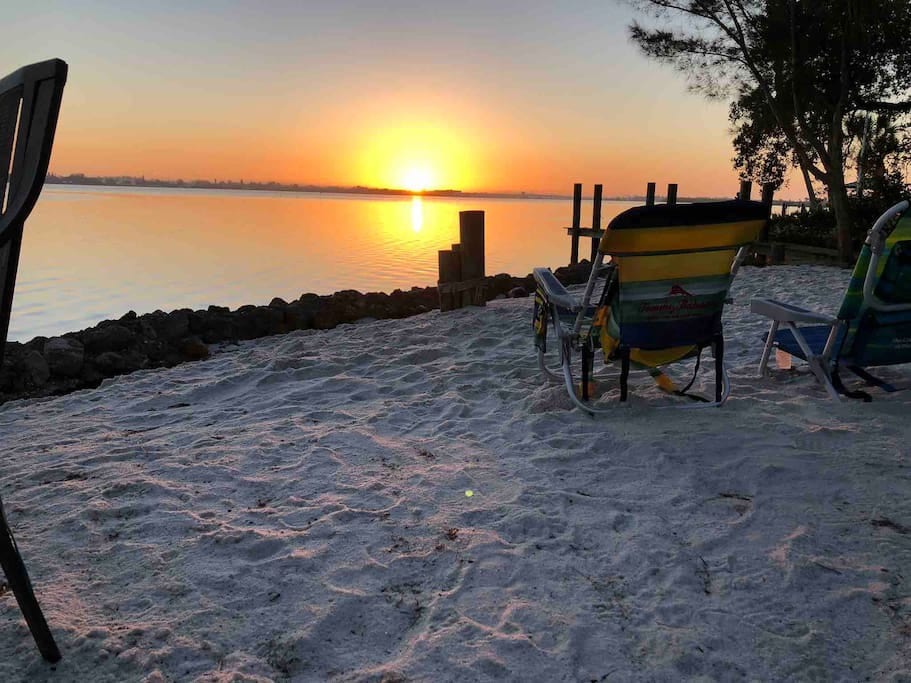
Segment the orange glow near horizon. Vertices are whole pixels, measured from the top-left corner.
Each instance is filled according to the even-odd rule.
[[[406,12],[382,3],[322,3],[317,13],[306,3],[282,3],[282,12],[258,12],[255,3],[234,3],[218,13],[203,9],[212,3],[127,3],[115,13],[103,3],[85,3],[77,13],[66,3],[9,3],[11,31],[0,48],[8,69],[58,53],[71,64],[50,166],[53,173],[196,180],[296,183],[304,185],[500,193],[569,194],[574,182],[603,184],[605,197],[642,196],[647,182],[678,183],[681,197],[732,197],[740,184],[733,165],[728,105],[690,93],[680,73],[645,58],[629,40],[627,27],[640,15],[623,3],[594,3],[584,12],[559,11],[546,2],[520,15],[504,3],[425,3],[421,11]],[[776,196],[797,201],[807,195],[799,172]],[[148,26],[160,27],[161,41],[147,41]]]
[[[631,121],[632,112],[588,126],[582,124],[558,135],[556,125],[545,125],[532,116],[505,117],[468,101],[456,103],[436,102],[428,93],[400,94],[392,97],[361,100],[333,109],[322,124],[302,119],[265,131],[258,124],[226,132],[198,122],[180,127],[166,126],[145,111],[129,119],[129,126],[112,119],[99,123],[94,109],[64,106],[50,169],[57,174],[130,175],[171,180],[218,179],[403,189],[412,192],[449,189],[463,191],[568,194],[574,182],[583,182],[587,193],[593,183],[603,183],[605,196],[642,195],[648,181],[656,181],[660,189],[670,182],[679,183],[681,197],[733,197],[739,182],[730,165],[730,143],[723,125],[711,122],[687,128],[662,126],[658,118]],[[780,198],[799,201],[806,193],[798,172],[790,173],[790,184],[775,194]],[[680,107],[699,104],[685,100]]]
[[[454,130],[430,124],[402,125],[385,129],[371,135],[361,149],[356,163],[359,184],[408,190],[414,192],[438,189],[459,189],[476,186],[478,182],[473,170],[474,164],[466,138]]]

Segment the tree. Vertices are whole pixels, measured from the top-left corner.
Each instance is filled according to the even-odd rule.
[[[734,166],[744,178],[750,179],[761,184],[772,183],[777,190],[784,182],[786,172],[793,167],[800,168],[806,189],[811,211],[820,208],[814,185],[808,171],[800,166],[799,160],[792,150],[787,138],[762,98],[753,92],[745,94],[731,103],[729,117],[734,135],[732,142],[735,151]]]
[[[740,162],[753,172],[755,163],[768,163],[773,155],[788,149],[812,189],[811,179],[824,185],[837,223],[839,251],[844,262],[852,261],[850,232],[852,223],[845,174],[857,137],[850,132],[850,123],[865,113],[900,115],[911,111],[911,65],[911,1],[894,0],[630,0],[658,23],[648,28],[637,22],[630,27],[631,37],[646,55],[674,66],[688,76],[692,88],[712,98],[729,98],[736,136],[742,136],[738,153],[760,152],[760,162]]]
[[[858,180],[857,192],[858,196],[867,195],[887,201],[898,201],[908,190],[905,179],[911,153],[911,117],[886,114],[877,116],[869,116],[851,123],[849,130],[853,129],[854,134],[863,141],[858,153],[856,163]]]

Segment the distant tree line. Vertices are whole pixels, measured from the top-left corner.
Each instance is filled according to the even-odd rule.
[[[80,173],[63,176],[48,173],[46,183],[106,186],[127,186],[210,189],[223,189],[275,191],[375,194],[410,195],[415,193],[406,190],[387,188],[374,188],[362,186],[326,186],[291,183],[281,183],[276,181],[250,182],[230,180],[184,179],[169,180],[130,176],[91,176]],[[438,196],[461,195],[459,190],[435,190],[424,193]]]

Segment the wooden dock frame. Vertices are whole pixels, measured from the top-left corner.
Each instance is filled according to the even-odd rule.
[[[439,274],[438,285],[441,311],[449,311],[468,306],[485,306],[488,282],[485,273],[485,211],[461,211],[459,215],[460,231],[460,243],[452,245],[451,250],[439,250],[438,255]]]
[[[595,258],[600,240],[605,231],[601,227],[601,209],[603,188],[602,184],[594,184],[592,223],[592,227],[581,227],[582,183],[574,183],[572,225],[564,229],[571,237],[570,265],[579,264],[579,240],[583,237],[591,238],[591,262]],[[765,183],[762,187],[761,201],[771,214],[774,197],[774,183]],[[670,206],[677,205],[678,183],[669,183],[664,201]],[[742,180],[736,198],[749,200],[752,192],[752,181]],[[656,182],[648,182],[645,199],[645,206],[655,206]],[[768,227],[760,237],[760,242],[766,242],[768,238]]]

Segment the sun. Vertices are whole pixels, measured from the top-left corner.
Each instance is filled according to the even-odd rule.
[[[410,165],[403,171],[400,183],[402,188],[412,192],[421,192],[432,188],[434,181],[434,175],[429,167],[420,165]]]
[[[416,194],[430,190],[461,189],[474,184],[474,153],[468,143],[477,136],[454,129],[449,125],[436,124],[431,121],[405,120],[400,112],[395,123],[376,121],[359,133],[364,136],[359,145],[354,176],[359,184],[369,187],[393,188]]]

